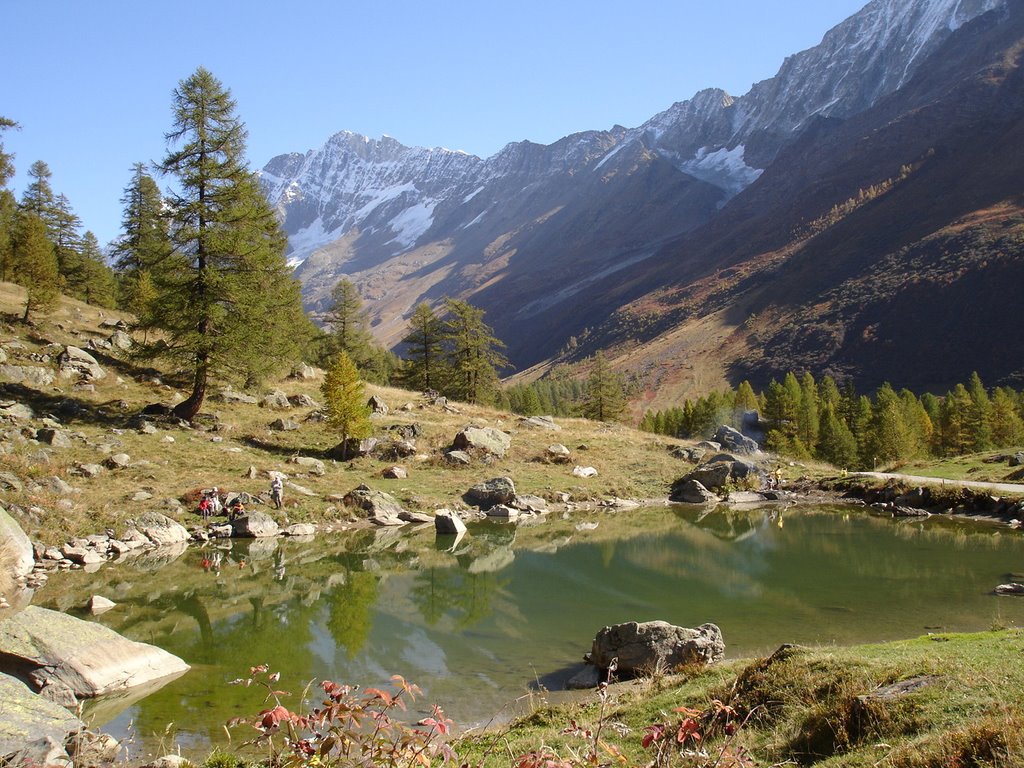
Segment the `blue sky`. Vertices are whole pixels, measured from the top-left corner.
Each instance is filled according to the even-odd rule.
[[[861,8],[867,0],[789,0],[777,3],[749,0],[653,0],[640,4],[591,0],[520,0],[515,3],[451,0],[357,3],[346,0],[294,0],[290,3],[255,0],[180,0],[172,4],[139,0],[0,0],[6,75],[0,81],[0,114],[19,122],[21,129],[3,134],[5,150],[16,154],[13,188],[19,198],[26,182],[25,171],[37,159],[50,165],[55,192],[66,194],[83,222],[104,244],[117,235],[121,216],[120,199],[133,163],[159,161],[167,150],[163,135],[171,129],[171,91],[201,64],[230,88],[249,131],[248,158],[254,170],[279,153],[315,149],[336,131],[348,130],[374,137],[387,134],[410,146],[442,146],[488,157],[509,142],[525,139],[547,144],[575,131],[641,124],[656,113],[706,87],[720,87],[737,96],[776,72],[785,56],[816,45],[827,30]]]

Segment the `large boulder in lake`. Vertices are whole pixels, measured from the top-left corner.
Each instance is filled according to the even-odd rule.
[[[0,718],[0,762],[12,765],[50,765],[52,760],[68,759],[62,748],[69,735],[82,729],[85,725],[66,708],[35,693],[23,682],[0,672],[0,707],[4,715]]]
[[[0,623],[0,655],[15,659],[33,684],[40,689],[50,685],[66,686],[79,698],[89,698],[138,686],[185,672],[190,667],[179,658],[157,647],[132,641],[97,623],[84,621],[69,615],[35,606],[29,606]]]
[[[474,426],[467,426],[455,436],[451,447],[455,450],[471,452],[482,452],[501,458],[505,456],[511,444],[511,437],[500,430],[490,427],[483,428]]]
[[[708,622],[694,629],[676,626],[664,621],[631,622],[605,627],[595,635],[588,661],[600,669],[608,669],[613,659],[617,659],[617,674],[621,677],[629,677],[651,672],[657,669],[672,670],[682,665],[697,663],[712,663],[723,659],[725,647],[720,628]]]
[[[508,477],[497,477],[473,486],[464,494],[465,501],[484,510],[487,510],[498,505],[510,505],[516,500],[516,491],[512,479]]]

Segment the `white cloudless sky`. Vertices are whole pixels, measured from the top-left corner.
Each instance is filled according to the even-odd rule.
[[[510,142],[526,139],[547,144],[576,131],[636,125],[705,87],[718,87],[740,96],[755,82],[773,76],[786,56],[816,45],[826,31],[861,8],[867,0],[718,0],[651,0],[637,4],[605,0],[423,1],[353,2],[346,0],[178,0],[172,4],[135,0],[0,0],[5,73],[0,80],[0,113],[21,126],[1,136],[6,151],[15,153],[17,174],[11,185],[19,199],[27,180],[25,172],[36,159],[49,164],[54,192],[65,194],[83,222],[104,244],[119,234],[121,199],[133,163],[159,161],[166,152],[173,89],[199,66],[206,66],[232,93],[249,132],[248,160],[254,170],[276,155],[319,148],[334,132],[349,130],[376,138],[386,134],[409,146],[446,147],[488,157]]]

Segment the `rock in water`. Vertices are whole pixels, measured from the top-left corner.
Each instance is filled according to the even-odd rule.
[[[715,624],[707,623],[695,629],[676,626],[664,621],[632,622],[606,627],[596,634],[589,661],[600,669],[607,669],[613,660],[617,658],[617,672],[620,677],[628,677],[650,672],[659,667],[670,670],[685,664],[718,662],[724,655],[725,646],[720,629]]]
[[[35,606],[30,606],[0,623],[0,653],[23,661],[28,668],[36,667],[28,675],[40,688],[53,681],[66,685],[80,698],[88,698],[130,688],[187,671],[190,667],[179,658],[157,647],[129,640],[110,629],[94,622],[87,622],[65,614]]]

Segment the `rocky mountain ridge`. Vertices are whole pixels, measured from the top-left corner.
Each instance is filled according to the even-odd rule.
[[[692,272],[688,250],[704,250],[699,242],[667,257],[668,266],[653,258],[679,239],[713,230],[726,211],[764,197],[758,182],[769,169],[774,177],[787,172],[777,161],[806,136],[853,119],[894,98],[961,28],[989,12],[1006,15],[1007,0],[876,0],[826,34],[820,45],[787,58],[777,74],[738,98],[716,89],[706,89],[635,128],[584,132],[545,146],[527,142],[514,143],[487,159],[445,149],[408,148],[388,137],[378,140],[340,132],[317,151],[275,157],[262,172],[269,194],[284,219],[292,257],[310,310],[322,309],[333,282],[343,275],[353,279],[369,306],[376,336],[389,345],[400,340],[406,318],[418,301],[435,301],[444,295],[463,297],[483,307],[520,369],[557,355],[572,336],[585,336],[643,293],[672,282]],[[813,181],[816,169],[804,167],[800,183]],[[819,195],[828,207],[842,201]]]

